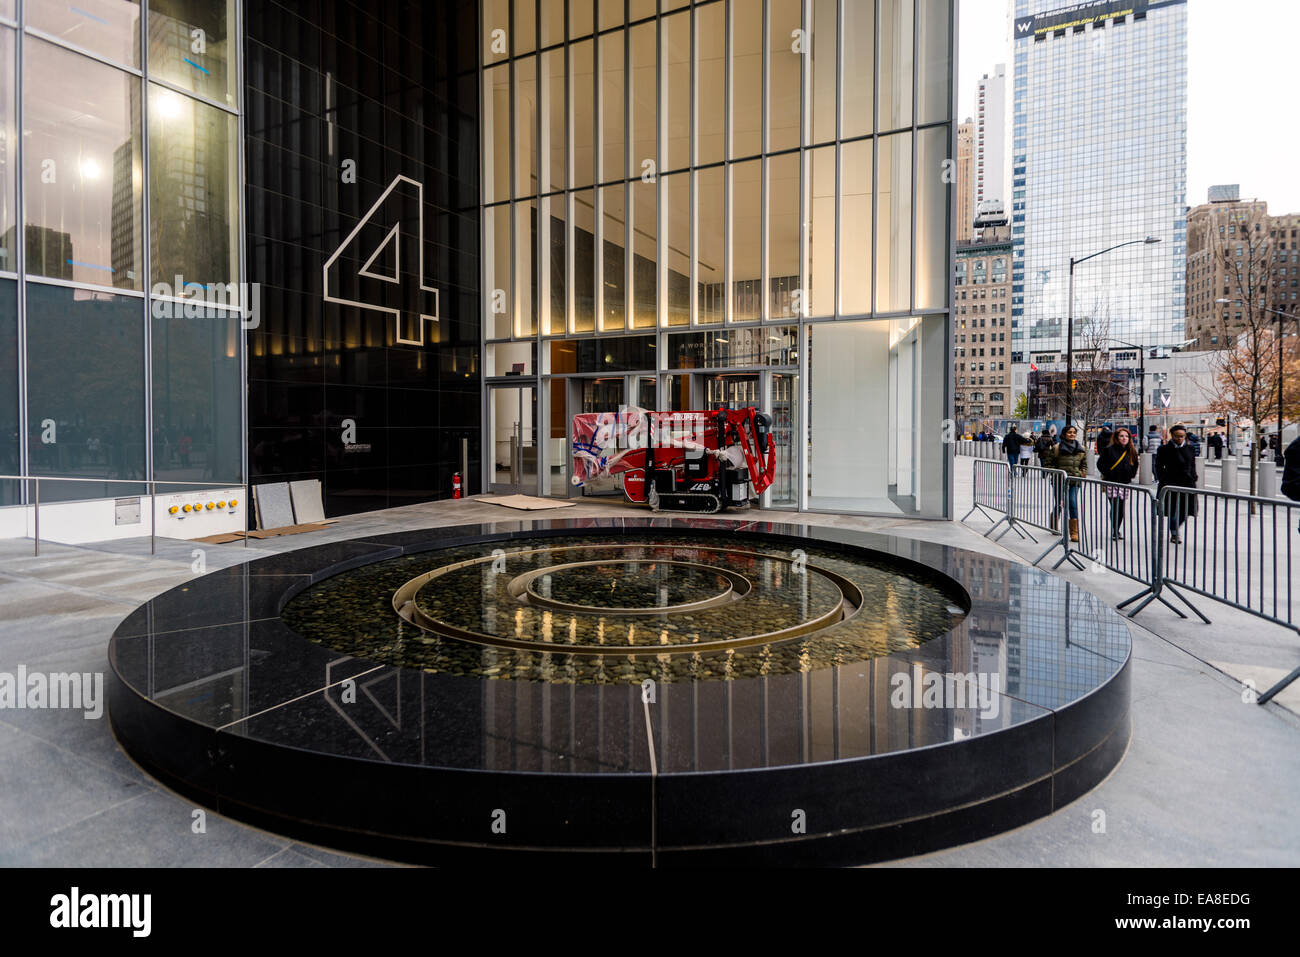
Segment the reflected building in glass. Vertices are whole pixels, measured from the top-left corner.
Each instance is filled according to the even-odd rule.
[[[1068,305],[1069,262],[1122,243],[1154,236],[1161,242],[1118,250],[1076,268],[1074,298],[1076,350],[1109,337],[1145,345],[1175,344],[1184,338],[1186,244],[1187,0],[1129,0],[1125,2],[1077,4],[1070,0],[1015,0],[1010,216],[1013,242],[1012,356],[1019,385],[1030,362],[1042,370],[1063,371]]]
[[[238,182],[239,102],[234,0],[89,0],[78,5],[0,3],[0,394],[0,473],[78,479],[41,484],[44,502],[142,494],[144,479],[242,483],[244,380],[237,282],[241,279],[242,237]],[[176,275],[205,289],[224,287],[234,292],[200,317],[169,318],[165,305],[185,292],[174,287]],[[32,498],[32,484],[0,480],[4,503]]]
[[[779,508],[947,516],[949,456],[941,438],[951,403],[949,323],[955,141],[952,94],[954,4],[946,0],[717,0],[694,4],[680,0],[485,0],[481,20],[484,436],[483,482],[552,496],[578,493],[568,482],[567,424],[573,415],[631,405],[668,410],[703,410],[754,405],[773,415],[780,475],[765,504]]]

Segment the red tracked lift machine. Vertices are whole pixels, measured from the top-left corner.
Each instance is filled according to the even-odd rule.
[[[752,408],[711,412],[653,412],[629,407],[616,413],[586,413],[575,416],[572,423],[573,485],[583,486],[598,476],[616,476],[627,501],[650,504],[651,508],[714,513],[726,508],[746,508],[774,482],[775,452],[770,433],[771,417]]]

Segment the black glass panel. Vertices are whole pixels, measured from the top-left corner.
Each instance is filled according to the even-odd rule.
[[[460,464],[461,439],[469,439],[467,494],[478,493],[480,352],[477,12],[474,4],[406,4],[396,20],[378,6],[323,0],[306,11],[293,5],[251,4],[246,7],[246,135],[248,276],[261,293],[257,327],[248,332],[250,481],[319,478],[330,515],[447,497]]]
[[[139,298],[31,283],[27,284],[28,430],[31,474],[96,479],[144,479],[145,473],[144,396],[144,302]],[[98,482],[42,483],[41,501],[95,498],[142,492],[142,486]]]

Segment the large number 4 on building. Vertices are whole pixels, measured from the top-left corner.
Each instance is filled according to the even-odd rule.
[[[395,341],[400,344],[424,345],[426,321],[437,325],[439,318],[439,290],[426,283],[425,268],[423,184],[398,174],[333,253],[323,265],[324,301],[386,313],[393,317]]]

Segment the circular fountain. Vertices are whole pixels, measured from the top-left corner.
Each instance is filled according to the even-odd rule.
[[[1098,599],[1043,571],[947,546],[832,528],[717,520],[621,519],[511,523],[422,530],[306,548],[203,576],[148,603],[121,624],[110,645],[110,715],[120,742],[150,773],[222,812],[316,842],[406,861],[439,863],[499,858],[632,864],[863,862],[917,853],[982,837],[1049,813],[1093,786],[1118,762],[1127,744],[1129,636],[1123,620]]]

